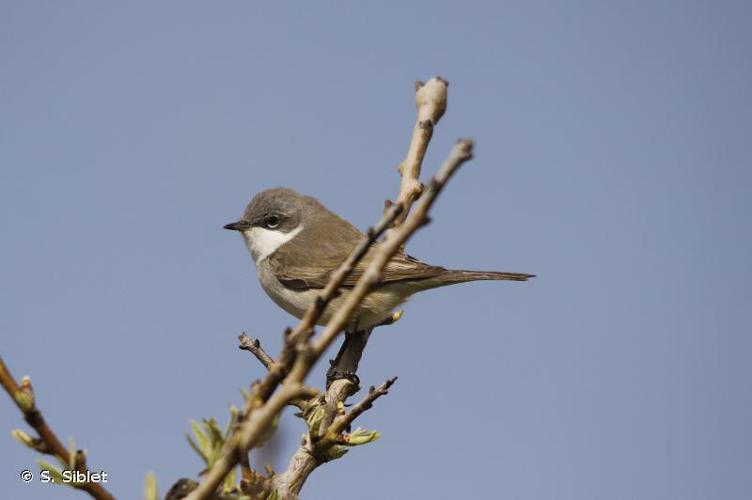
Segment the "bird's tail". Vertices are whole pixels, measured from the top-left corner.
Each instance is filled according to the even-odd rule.
[[[447,284],[458,283],[481,280],[502,280],[525,281],[536,276],[534,274],[507,272],[485,271],[457,270],[447,270],[441,275],[441,279]]]
[[[435,275],[425,279],[413,281],[409,284],[419,290],[426,290],[461,283],[482,280],[500,280],[525,281],[536,276],[532,274],[507,272],[485,271],[457,270],[453,270],[438,268],[441,271]]]

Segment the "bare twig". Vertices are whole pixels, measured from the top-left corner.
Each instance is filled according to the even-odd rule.
[[[396,381],[398,377],[393,377],[377,387],[371,386],[366,396],[358,403],[351,408],[349,412],[337,418],[331,426],[329,430],[334,432],[339,433],[346,429],[356,418],[366,411],[371,408],[376,399],[388,394],[388,390]]]
[[[404,211],[395,222],[395,227],[400,225],[405,221],[414,201],[419,197],[423,190],[423,186],[419,179],[423,160],[433,133],[434,126],[438,123],[446,110],[447,102],[447,90],[448,82],[440,77],[434,77],[426,83],[415,81],[415,99],[417,115],[412,137],[406,157],[399,165],[401,180],[397,202],[404,204]]]
[[[407,155],[400,164],[399,169],[401,180],[397,197],[397,201],[403,205],[402,214],[394,221],[393,228],[387,231],[387,236],[405,221],[413,204],[424,189],[419,179],[423,160],[432,136],[434,127],[439,121],[445,112],[447,104],[447,92],[448,82],[440,77],[434,77],[426,83],[415,81],[416,121]],[[339,378],[351,381],[349,389],[352,394],[359,389],[358,385],[357,368],[369,338],[371,330],[348,333],[330,369],[327,373],[327,389]],[[377,326],[388,325],[399,319],[400,315],[394,315]],[[385,211],[391,207],[391,201],[385,200]],[[342,385],[347,382],[335,382]]]
[[[57,457],[65,463],[74,465],[75,470],[86,473],[88,470],[86,466],[85,455],[82,450],[77,450],[73,457],[46,422],[36,404],[34,393],[29,378],[24,377],[19,385],[9,371],[1,357],[0,359],[0,383],[22,413],[26,422],[37,432],[39,438],[32,441],[29,446],[42,453]],[[86,492],[95,499],[111,500],[115,498],[101,484],[94,482],[72,482],[71,486]]]
[[[399,168],[401,179],[397,199],[403,206],[402,212],[388,232],[393,231],[404,222],[414,202],[423,190],[423,185],[419,181],[421,166],[435,126],[446,110],[448,82],[437,76],[426,84],[419,81],[415,83],[415,100],[417,112],[416,122],[407,154]],[[361,358],[373,328],[364,331],[348,332],[327,374],[327,391],[324,408],[323,427],[330,425],[335,417],[337,406],[358,390],[359,380],[356,373]],[[286,472],[275,478],[279,492],[297,492],[313,468],[308,466],[312,455],[308,452],[309,444],[304,442],[294,455]],[[402,314],[401,310],[376,326],[388,325],[398,321]],[[385,212],[392,207],[392,202],[386,199]]]
[[[371,386],[366,396],[358,403],[351,408],[349,412],[337,416],[324,434],[323,438],[317,443],[317,447],[325,450],[330,446],[336,443],[342,433],[351,425],[353,421],[363,413],[372,407],[374,401],[379,398],[387,394],[389,389],[397,379],[397,377],[389,379],[378,387]]]
[[[259,339],[251,339],[246,333],[242,333],[238,338],[240,342],[239,349],[248,351],[254,355],[264,366],[267,370],[271,369],[274,361],[264,350],[261,346]]]
[[[251,339],[247,334],[243,333],[238,337],[240,344],[239,349],[251,352],[267,370],[274,370],[277,363],[261,346],[259,339]],[[305,410],[309,400],[313,398],[319,397],[319,390],[312,387],[305,387],[303,391],[305,395],[299,398],[293,399],[290,404],[297,407],[301,410]]]

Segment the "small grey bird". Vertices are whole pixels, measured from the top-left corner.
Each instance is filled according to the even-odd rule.
[[[239,221],[228,224],[223,228],[240,232],[255,263],[259,280],[263,288],[276,304],[297,318],[301,318],[315,299],[320,289],[325,287],[330,277],[362,239],[364,235],[351,224],[326,208],[316,199],[286,188],[273,188],[257,194],[248,205]],[[535,275],[520,273],[453,270],[427,264],[400,251],[388,263],[382,274],[382,281],[365,299],[356,311],[347,330],[352,332],[369,328],[385,321],[391,316],[393,310],[417,292],[443,286],[477,280],[502,280],[525,281]],[[344,298],[348,289],[353,288],[368,266],[373,254],[369,252],[344,282],[340,295],[331,302],[319,320],[319,325],[325,325]]]

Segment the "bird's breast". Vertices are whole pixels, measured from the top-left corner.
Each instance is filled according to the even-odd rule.
[[[300,319],[316,298],[317,291],[312,289],[302,290],[294,290],[286,287],[278,281],[267,261],[263,260],[256,265],[258,276],[261,286],[270,298],[279,306],[287,312]]]
[[[352,316],[352,320],[347,330],[367,328],[379,323],[388,317],[394,309],[407,300],[414,290],[407,288],[400,284],[394,284],[381,287],[368,294]],[[286,288],[274,275],[269,264],[263,260],[256,265],[258,277],[262,287],[269,297],[280,307],[297,318],[301,318],[313,303],[321,290],[317,289],[307,289],[303,290]],[[342,306],[348,295],[349,291],[344,291],[332,300],[318,321],[318,325],[326,325],[338,308]]]

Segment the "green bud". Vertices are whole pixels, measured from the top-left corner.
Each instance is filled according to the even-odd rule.
[[[238,418],[239,410],[234,405],[230,405],[230,416],[224,430],[223,439],[226,442],[233,430]]]
[[[323,419],[326,410],[322,407],[318,407],[312,411],[307,420],[309,428],[309,431],[312,436],[318,435],[321,423]]]
[[[330,460],[334,460],[340,458],[345,455],[349,451],[346,446],[334,445],[327,451],[327,455]]]
[[[219,446],[221,447],[224,443],[224,438],[222,429],[220,428],[216,418],[212,417],[212,418],[203,420],[204,426],[206,432],[209,437],[211,443],[215,446]]]
[[[144,494],[145,500],[159,500],[159,496],[156,476],[154,472],[148,472],[145,478],[144,490]]]
[[[347,442],[345,443],[350,446],[356,446],[366,444],[374,441],[380,438],[380,432],[373,430],[369,430],[358,428],[349,434],[346,438]]]
[[[237,469],[233,468],[224,479],[222,485],[221,489],[223,494],[228,494],[232,493],[235,489],[236,477],[236,470]]]
[[[11,431],[11,436],[19,442],[19,443],[32,449],[36,449],[34,443],[34,439],[24,431],[19,429],[15,429]]]
[[[250,392],[246,389],[242,388],[240,388],[240,392],[245,402],[249,400],[251,396]]]
[[[65,486],[74,487],[75,483],[68,481],[64,479],[61,471],[57,467],[46,461],[40,458],[37,462],[40,468],[40,471],[48,473],[52,483],[61,485]]]
[[[193,432],[197,446],[200,451],[200,455],[207,461],[211,453],[211,444],[210,439],[204,431],[200,423],[192,419],[189,423]]]
[[[21,410],[25,413],[29,413],[33,411],[35,402],[33,393],[22,389],[15,394],[15,399]]]
[[[70,469],[76,469],[77,450],[74,439],[72,436],[69,439],[69,444],[68,449],[70,462],[66,465],[64,462],[63,466]],[[82,456],[85,458],[85,455]]]

